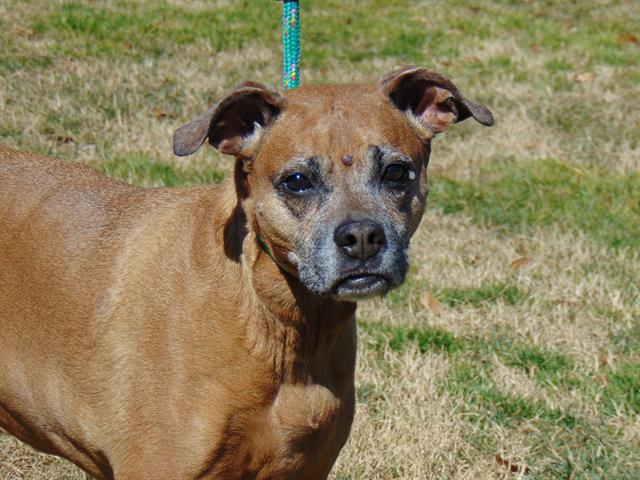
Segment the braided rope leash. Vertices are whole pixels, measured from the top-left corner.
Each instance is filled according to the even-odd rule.
[[[301,52],[300,45],[300,25],[299,0],[283,0],[282,32],[283,44],[283,54],[284,58],[283,67],[283,86],[285,90],[292,89],[299,86],[300,78],[300,73],[299,68]]]
[[[299,86],[300,75],[299,71],[300,53],[300,35],[299,4],[299,0],[281,0],[283,3],[282,28],[283,48],[283,86],[285,90],[293,89]],[[260,247],[275,264],[278,265],[272,251],[263,239],[257,234],[256,239]]]

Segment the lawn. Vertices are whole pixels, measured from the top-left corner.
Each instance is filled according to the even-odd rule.
[[[351,436],[332,473],[332,479],[640,479],[640,49],[640,4],[636,1],[569,2],[348,0],[302,1],[302,83],[369,81],[404,64],[426,65],[450,76],[467,96],[490,107],[497,121],[491,130],[465,121],[435,141],[430,168],[431,192],[425,218],[413,242],[411,273],[403,287],[378,300],[362,303],[358,313],[357,413]],[[231,171],[232,161],[209,148],[185,159],[171,156],[171,134],[243,79],[280,84],[280,5],[272,0],[240,1],[92,1],[76,2],[3,0],[0,6],[0,142],[17,148],[88,163],[116,177],[144,186],[177,186],[220,181]],[[0,479],[79,479],[85,476],[67,462],[37,453],[0,434]]]

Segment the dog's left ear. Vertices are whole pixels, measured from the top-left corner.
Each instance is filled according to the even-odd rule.
[[[471,117],[483,125],[488,126],[493,126],[493,117],[490,111],[485,107],[466,99],[449,79],[437,72],[425,68],[413,67],[406,67],[383,76],[379,83],[382,92],[388,96],[396,107],[409,115],[421,127],[426,128],[428,134],[432,135],[442,132],[453,123],[459,122]]]
[[[196,119],[176,130],[173,137],[173,151],[176,156],[187,156],[197,151],[207,138],[210,144],[221,152],[241,157],[247,157],[252,155],[252,146],[256,145],[262,130],[280,113],[283,101],[283,97],[274,89],[256,82],[246,82],[241,84],[222,100]]]

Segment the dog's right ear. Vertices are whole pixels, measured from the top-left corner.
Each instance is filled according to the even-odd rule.
[[[197,151],[207,138],[210,144],[220,152],[246,158],[252,156],[252,147],[256,145],[263,130],[280,112],[283,104],[283,97],[274,89],[256,82],[244,82],[218,103],[194,120],[176,130],[173,137],[173,151],[176,156],[187,156]]]

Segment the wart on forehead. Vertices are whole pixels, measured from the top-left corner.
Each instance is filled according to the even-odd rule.
[[[413,162],[411,158],[398,148],[387,144],[381,145],[368,145],[361,154],[344,153],[338,157],[341,164],[347,167],[354,165],[355,159],[360,158],[365,165],[371,165],[375,168],[381,168],[386,164],[392,161],[407,163]],[[334,164],[338,159],[333,158],[329,155],[318,154],[307,157],[301,155],[288,163],[284,169],[286,171],[293,169],[300,168],[319,174],[327,172],[330,173],[334,170]]]
[[[344,154],[341,159],[342,163],[346,166],[350,166],[353,165],[353,156],[349,154]]]

